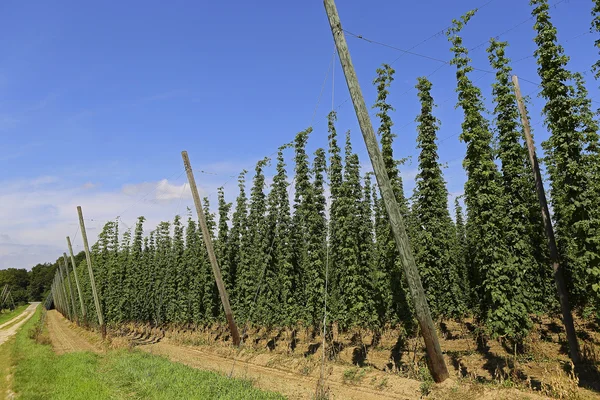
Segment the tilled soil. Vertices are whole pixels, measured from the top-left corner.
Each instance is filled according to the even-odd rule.
[[[1,345],[16,333],[19,328],[33,315],[37,307],[40,303],[36,301],[35,303],[31,303],[29,307],[22,313],[10,320],[0,325],[0,345]]]
[[[235,365],[233,376],[246,379],[251,379],[255,385],[261,389],[275,391],[283,394],[290,399],[311,399],[317,387],[318,377],[305,376],[282,369],[272,368],[244,361],[239,359]],[[412,399],[419,398],[419,390],[420,382],[414,380],[399,378],[395,379],[382,391],[358,385],[348,385],[339,381],[338,371],[329,371],[334,372],[325,384],[329,388],[330,398],[350,400],[401,399]],[[150,353],[166,356],[172,361],[179,362],[192,367],[211,370],[227,374],[231,373],[233,366],[233,359],[224,357],[196,348],[183,346],[170,343],[167,338],[158,343],[139,347],[141,349]],[[336,380],[333,376],[338,376]]]
[[[76,332],[69,326],[70,324],[60,313],[55,310],[49,310],[46,318],[49,334],[54,351],[58,354],[79,351],[89,351],[98,353],[102,350],[91,343]]]

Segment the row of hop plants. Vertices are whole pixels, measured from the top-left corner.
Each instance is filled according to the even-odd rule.
[[[386,169],[403,216],[433,316],[438,320],[474,316],[491,336],[522,340],[530,331],[532,314],[556,311],[557,303],[541,218],[512,85],[508,43],[492,39],[487,50],[496,77],[491,89],[494,110],[486,110],[481,89],[471,80],[472,64],[462,38],[463,29],[474,15],[474,11],[455,21],[447,33],[456,72],[458,103],[464,114],[460,139],[467,145],[463,164],[467,175],[464,195],[465,213],[457,199],[451,212],[448,202],[448,190],[438,155],[437,136],[440,122],[435,116],[431,81],[419,77],[416,86],[421,107],[417,120],[418,173],[413,196],[407,199],[400,173],[403,164],[394,156],[394,134],[389,93],[395,71],[385,63],[376,74],[378,134]],[[336,126],[336,115],[333,111],[328,118],[328,146],[308,155],[306,148],[313,128],[298,133],[293,142],[281,146],[274,160],[266,158],[257,163],[247,192],[248,170],[239,175],[239,192],[233,204],[226,201],[223,188],[219,188],[216,214],[205,197],[203,205],[236,320],[264,327],[321,327],[327,281],[329,320],[344,330],[363,328],[377,330],[399,326],[411,331],[415,325],[410,297],[381,197],[369,171],[363,171],[349,135],[339,136]],[[550,17],[547,0],[531,0],[538,69],[541,80],[545,122],[551,136],[542,144],[559,247],[566,266],[571,301],[579,311],[598,317],[600,308],[600,169],[597,125],[582,74],[571,72]],[[145,237],[144,217],[139,218],[134,229],[120,234],[118,222],[107,222],[93,247],[92,258],[102,307],[108,323],[194,324],[199,326],[224,322],[220,300],[198,224],[190,213],[160,224]],[[96,315],[84,261],[77,268],[89,316]],[[593,29],[600,31],[600,6],[595,2]],[[273,162],[277,171],[267,188],[265,170]],[[486,118],[488,111],[494,114],[493,122]]]

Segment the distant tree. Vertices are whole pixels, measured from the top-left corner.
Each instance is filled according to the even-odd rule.
[[[47,263],[38,264],[32,268],[28,275],[29,275],[29,284],[27,289],[28,295],[30,301],[42,301],[49,293],[57,266],[55,264]]]
[[[0,292],[7,284],[10,291],[13,301],[18,304],[27,302],[29,297],[28,294],[28,287],[30,282],[28,273],[26,269],[9,268],[4,270],[0,270]]]

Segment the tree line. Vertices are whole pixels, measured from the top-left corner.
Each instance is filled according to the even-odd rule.
[[[407,229],[433,317],[438,320],[474,316],[492,337],[502,336],[519,341],[529,333],[533,315],[557,311],[558,304],[541,216],[512,84],[508,42],[491,39],[487,51],[496,78],[492,88],[494,110],[485,110],[482,92],[471,79],[472,65],[461,33],[475,13],[471,11],[458,20],[446,31],[456,73],[458,104],[464,115],[460,140],[466,143],[464,209],[456,198],[451,211],[448,202],[448,190],[438,155],[437,136],[440,122],[436,117],[431,81],[420,76],[416,84],[421,110],[417,118],[418,171],[414,193],[407,199],[399,169],[402,163],[394,155],[394,134],[389,93],[395,71],[385,63],[375,74],[378,134],[387,172]],[[248,171],[242,171],[238,179],[239,193],[233,204],[226,201],[223,187],[218,190],[217,214],[213,214],[207,197],[202,201],[236,320],[264,327],[321,327],[324,299],[328,295],[328,318],[344,330],[401,327],[410,332],[415,326],[411,301],[383,203],[370,172],[362,171],[349,134],[338,134],[335,111],[328,115],[328,146],[308,155],[306,147],[313,128],[298,133],[293,141],[280,147],[274,160],[266,158],[257,163],[247,192]],[[571,71],[551,20],[547,0],[532,0],[538,73],[541,79],[544,121],[551,137],[542,144],[558,245],[566,270],[571,302],[584,317],[600,318],[600,154],[597,122],[582,74]],[[92,259],[102,308],[108,323],[134,321],[158,324],[186,324],[207,325],[224,320],[216,285],[197,221],[188,213],[185,222],[178,214],[172,222],[162,222],[144,237],[144,217],[139,217],[134,229],[120,234],[118,221],[107,222],[92,249]],[[89,315],[95,314],[85,260],[79,259],[77,269]],[[600,1],[594,1],[592,29],[600,33]],[[277,169],[270,185],[266,185],[265,168],[273,162]]]
[[[0,288],[4,287],[7,284],[15,303],[21,304],[30,301],[43,301],[50,293],[53,279],[58,268],[59,264],[63,262],[63,258],[61,257],[53,263],[40,263],[34,266],[29,270],[22,268],[11,268],[0,270]],[[76,262],[79,262],[85,258],[84,252],[75,255]]]

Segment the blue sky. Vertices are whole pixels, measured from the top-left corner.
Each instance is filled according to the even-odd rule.
[[[92,240],[105,221],[120,215],[124,227],[133,225],[138,214],[147,216],[147,228],[184,210],[192,201],[185,186],[180,150],[188,150],[195,170],[207,171],[196,176],[204,193],[216,201],[216,188],[225,183],[229,200],[237,196],[235,176],[244,168],[252,171],[257,160],[276,151],[278,146],[293,139],[295,133],[313,124],[310,151],[326,144],[326,116],[333,102],[339,113],[338,130],[351,129],[355,148],[365,166],[369,163],[337,57],[332,74],[328,72],[334,46],[322,2],[240,1],[225,2],[159,1],[97,2],[1,2],[0,14],[0,268],[33,266],[36,262],[53,261],[64,251],[64,237],[77,231],[76,205],[83,206]],[[345,29],[368,38],[401,48],[430,57],[449,60],[451,56],[445,35],[439,33],[464,12],[485,4],[464,31],[465,44],[471,49],[496,35],[509,42],[508,55],[514,62],[514,71],[522,78],[539,83],[534,58],[533,28],[528,1],[426,0],[419,2],[338,0],[337,5]],[[419,110],[415,87],[417,76],[430,75],[441,126],[440,161],[449,163],[445,174],[451,194],[461,194],[465,178],[461,165],[465,145],[458,141],[462,112],[454,108],[456,101],[454,67],[347,36],[355,67],[368,105],[372,105],[376,94],[371,83],[378,65],[391,61],[397,72],[389,101],[397,108],[393,116],[398,137],[395,146],[396,158],[413,156],[412,162],[402,167],[408,197],[412,191],[416,171],[415,118]],[[573,71],[588,71],[598,57],[592,42],[597,38],[589,32],[591,0],[565,0],[550,10]],[[531,112],[537,142],[547,137],[540,118],[541,99],[534,97]],[[492,74],[475,71],[472,75],[490,106]],[[471,53],[474,67],[489,70],[485,44]],[[521,80],[523,94],[536,94],[536,85]],[[597,84],[588,73],[591,98],[597,95]],[[75,248],[81,249],[80,239],[75,239]]]

